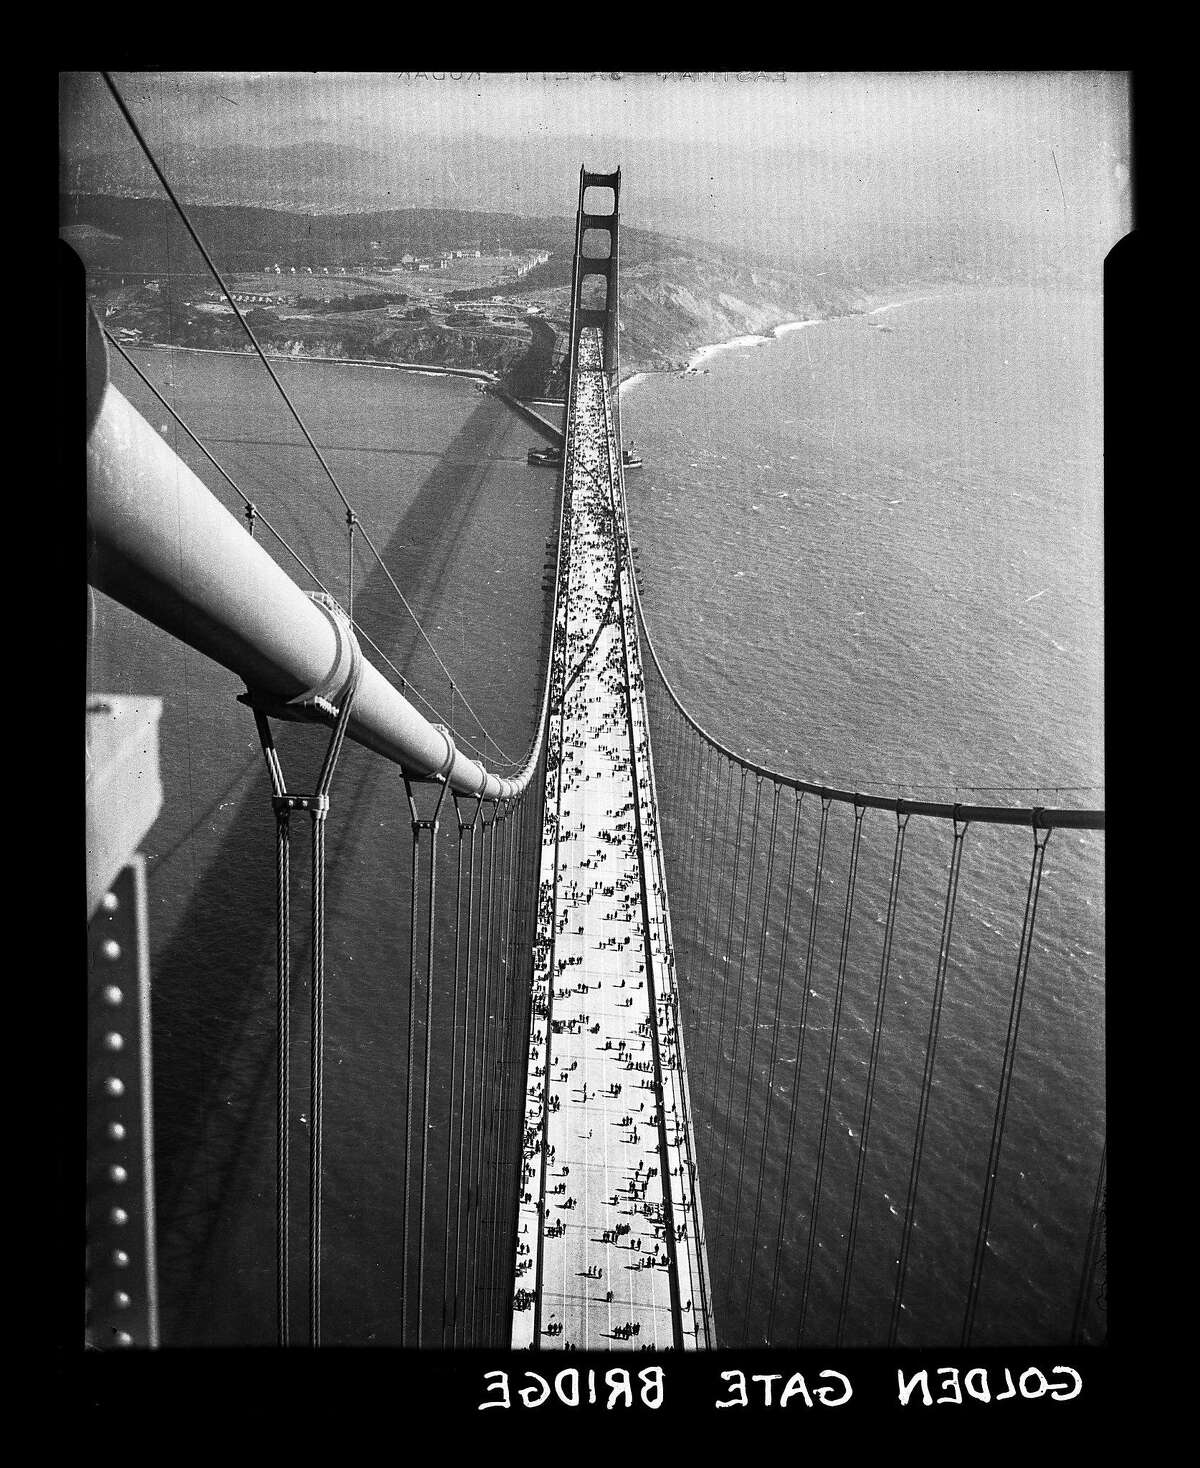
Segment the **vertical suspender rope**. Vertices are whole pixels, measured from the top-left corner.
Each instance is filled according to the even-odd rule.
[[[915,1209],[944,991],[964,840],[968,823],[954,817],[954,834],[929,1031],[927,1041],[902,1232],[902,1238],[889,1327],[888,1348],[893,1349],[896,1344],[915,1215]]]
[[[504,966],[500,944],[500,931],[503,923],[504,863],[507,840],[507,801],[500,800],[496,820],[500,870],[499,901],[495,903],[488,939],[488,965],[490,974],[494,953],[497,972],[492,995],[495,1011],[494,1017],[489,1011],[488,1031],[490,1050],[488,1065],[488,1098],[485,1121],[485,1152],[489,1169],[486,1195],[488,1224],[484,1245],[488,1284],[484,1315],[489,1346],[495,1343],[492,1335],[496,1314],[497,1272],[497,1250],[499,1219],[499,1180],[501,1156],[499,1138],[503,1095],[502,1084],[503,1031],[505,1004]],[[493,879],[498,858],[493,851]]]
[[[411,1168],[415,1055],[416,1005],[416,939],[418,884],[418,832],[414,822],[411,832],[410,890],[409,905],[409,965],[406,1011],[405,1113],[403,1133],[402,1167],[403,1209],[401,1223],[401,1289],[400,1294],[401,1344],[404,1348],[412,1344],[409,1333],[411,1278],[410,1230],[412,1205]]]
[[[502,1246],[505,1265],[505,1287],[499,1294],[500,1313],[498,1345],[506,1344],[509,1333],[509,1290],[516,1259],[517,1221],[521,1163],[520,1128],[523,1117],[524,1085],[524,1058],[527,1035],[526,1014],[523,998],[525,990],[519,958],[520,895],[524,879],[523,855],[524,803],[528,796],[523,794],[513,805],[510,827],[509,884],[505,907],[509,919],[506,937],[506,985],[509,996],[505,1123],[503,1143],[510,1181],[507,1189]]]
[[[1036,813],[1033,824],[1033,849],[1024,914],[994,1117],[970,1279],[962,1327],[961,1346],[969,1347],[974,1324],[982,1273],[988,1247],[988,1236],[1001,1148],[1003,1139],[1031,949],[1036,922],[1037,907],[1046,847],[1052,829],[1048,827],[1039,835]]]
[[[725,950],[721,957],[723,968],[720,1017],[716,1036],[717,1044],[716,1058],[722,1070],[724,1066],[724,1044],[730,982],[730,951],[733,945],[733,929],[736,906],[737,884],[741,859],[741,847],[744,816],[746,779],[748,771],[743,767],[739,784],[738,811],[733,862],[729,883],[729,912],[724,945]],[[723,1218],[726,1212],[725,1197],[722,1185],[721,1198],[721,1212]],[[719,1071],[713,1077],[714,1092],[719,1085],[721,1077]]]
[[[1074,1345],[1082,1344],[1087,1321],[1087,1313],[1096,1272],[1103,1259],[1100,1243],[1105,1223],[1107,1146],[1105,1141],[1101,1156],[1093,1202],[1091,1219],[1072,1326],[1071,1340]],[[1095,1301],[1104,1308],[1104,1283]]]
[[[852,1280],[860,1209],[881,1042],[884,1009],[898,901],[904,842],[909,814],[896,813],[897,826],[886,913],[884,938],[860,1133],[860,1138],[835,1339],[835,1345],[841,1347]]]
[[[347,506],[345,513],[348,533],[347,537],[348,545],[348,599],[347,606],[349,618],[353,621],[354,615],[354,542],[355,528],[358,523],[358,518],[354,511]],[[453,703],[451,713],[453,718]]]
[[[480,812],[479,856],[474,935],[475,946],[472,1003],[472,1072],[471,1113],[469,1118],[466,1247],[469,1341],[474,1347],[481,1344],[478,1334],[478,1300],[481,1273],[478,1248],[479,1198],[481,1183],[481,1118],[483,1111],[484,1077],[483,1064],[487,1035],[486,1019],[485,900],[486,881],[492,841],[493,820],[489,823],[485,809]]]
[[[781,1191],[767,1329],[767,1344],[773,1345],[783,1251],[783,1240],[787,1219],[787,1209],[805,1044],[811,968],[818,920],[830,799],[822,796],[820,822],[804,969],[802,979],[801,999],[785,1155],[784,1177]]]
[[[763,987],[763,978],[775,859],[776,842],[781,786],[773,781],[772,805],[762,912],[751,1027],[751,1041],[742,1101],[742,1124],[738,1158],[738,1173],[732,1234],[734,1240],[738,1238],[748,1145],[750,1103],[755,1077],[754,1069]],[[753,1262],[752,1253],[745,1286],[748,1302]]]
[[[455,1157],[454,1134],[454,1108],[456,1083],[458,1078],[458,1045],[461,983],[461,902],[463,883],[463,836],[467,828],[463,820],[458,794],[452,791],[458,830],[456,857],[454,971],[451,1011],[451,1056],[448,1087],[448,1109],[445,1178],[446,1215],[443,1242],[443,1269],[442,1346],[447,1347],[457,1289],[457,1252],[452,1271],[450,1260],[450,1241],[457,1228],[451,1229],[450,1218],[453,1197],[457,1225],[458,1205],[452,1182]]]
[[[713,930],[717,915],[721,865],[715,849],[710,862],[708,891],[704,909],[704,934],[703,951],[709,965],[710,977],[705,1002],[706,1026],[708,1031],[701,1088],[707,1099],[711,1094],[711,1085],[716,1083],[717,1049],[720,1039],[716,1018],[718,953],[717,948],[717,933]],[[728,782],[719,821],[719,829],[723,837],[728,830],[734,778],[733,762],[724,758],[724,768],[728,773]],[[720,799],[720,778],[722,770],[718,769],[718,799]]]
[[[827,1145],[845,981],[863,818],[866,809],[856,802],[854,809],[854,826],[833,1010],[815,1171],[809,1217],[809,1225],[796,1344],[800,1346],[806,1324],[813,1266],[817,1241],[823,1175]]]
[[[290,811],[308,810],[312,822],[311,945],[311,980],[309,1216],[309,1309],[310,1345],[321,1344],[321,1293],[323,1168],[325,845],[325,821],[329,807],[329,790],[343,744],[364,660],[348,619],[332,599],[318,592],[310,597],[330,617],[349,651],[349,672],[341,688],[314,688],[282,706],[249,692],[242,698],[252,709],[272,786],[272,801],[277,823],[277,1166],[277,1332],[281,1345],[289,1341],[289,1240],[290,1008]],[[317,711],[333,720],[333,729],[314,794],[304,795],[288,792],[267,714],[293,710]]]
[[[498,1178],[515,1176],[516,1172],[505,1173],[512,1154],[510,1149],[513,1093],[515,1009],[515,986],[511,947],[515,923],[515,838],[518,822],[514,817],[515,802],[509,801],[504,823],[505,839],[504,875],[500,908],[501,922],[500,948],[502,981],[501,1000],[503,1021],[501,1028],[501,1091],[497,1140]],[[509,1198],[516,1195],[511,1180],[507,1188],[497,1183],[497,1275],[492,1336],[497,1346],[503,1343],[502,1332],[509,1292],[508,1284],[515,1261],[508,1244]]]
[[[790,921],[794,888],[798,837],[804,794],[795,794],[785,903],[776,986],[770,1062],[768,1071],[766,1108],[758,1155],[756,1196],[751,1238],[750,1261],[743,1312],[742,1329],[743,1343],[746,1343],[756,1267],[765,1179],[765,1165],[774,1099],[774,1087],[778,1064],[779,1041],[782,1027],[782,997],[790,930]]]
[[[732,1124],[732,1105],[739,1048],[745,975],[745,964],[754,882],[754,865],[761,794],[762,776],[756,774],[753,811],[751,816],[749,847],[747,860],[745,901],[742,922],[738,985],[732,1022],[733,1040],[729,1069],[729,1082],[726,1092],[725,1111],[719,1172],[719,1190],[722,1197],[728,1196],[727,1173],[728,1145]],[[736,1226],[730,1230],[731,1247],[736,1249]],[[731,1286],[735,1272],[731,1267],[728,1277]],[[734,1205],[736,1217],[737,1202],[735,1197]]]
[[[289,1345],[290,1257],[289,1241],[290,1191],[290,1014],[291,985],[290,968],[290,810],[286,803],[276,799],[276,943],[277,965],[277,1028],[276,1161],[277,1344]],[[274,744],[265,717],[256,711],[256,721],[276,798],[284,792],[285,784]]]
[[[474,1091],[474,1075],[469,1063],[473,1036],[471,1014],[474,989],[471,951],[475,860],[475,834],[484,800],[476,796],[468,828],[470,839],[469,846],[466,915],[466,940],[463,947],[466,968],[461,980],[463,1029],[463,1051],[460,1084],[457,1157],[455,1268],[455,1344],[469,1344],[465,1337],[468,1260],[465,1252],[467,1221],[467,1191],[469,1187],[468,1154],[471,1139],[467,1131],[467,1120]]]
[[[410,953],[415,953],[416,904],[420,833],[425,830],[430,832],[426,936],[425,1027],[423,1054],[421,1121],[421,1149],[418,1218],[417,1346],[421,1346],[423,1339],[426,1255],[430,1078],[433,1023],[434,924],[436,897],[436,852],[439,817],[448,787],[446,779],[447,769],[440,777],[437,800],[432,815],[426,819],[419,816],[410,777],[403,771],[404,784],[410,810],[413,842],[412,859],[413,909],[411,915]],[[413,991],[410,973],[409,1115],[405,1130],[411,1128],[412,1005]],[[406,1171],[406,1216],[407,1220],[408,1175]]]

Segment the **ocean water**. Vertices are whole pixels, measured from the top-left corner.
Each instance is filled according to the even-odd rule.
[[[842,788],[961,803],[1103,807],[1100,301],[1087,295],[1006,289],[959,290],[696,355],[693,373],[635,381],[622,400],[623,431],[647,462],[626,480],[648,624],[676,694],[703,727],[759,765]],[[662,694],[652,700],[663,819],[674,866],[676,941],[692,998],[691,1059],[705,1205],[724,1341],[762,1343],[770,1293],[776,1294],[773,1340],[824,1345],[834,1338],[851,1219],[896,822],[874,811],[865,816],[850,918],[846,913],[853,820],[849,807],[830,807],[816,922],[811,922],[821,808],[811,797],[797,825],[796,889],[788,925],[782,923],[794,800],[785,792],[777,809],[776,862],[768,880],[770,792],[698,752]],[[1103,836],[1060,830],[1047,847],[974,1343],[1045,1343],[1067,1338],[1103,1139]],[[1032,831],[975,825],[965,832],[899,1342],[957,1344],[978,1219],[1033,850]],[[864,1175],[845,1344],[886,1344],[954,837],[950,821],[910,820]],[[746,1179],[763,1202],[759,1228],[743,1199]],[[743,1281],[757,1253],[755,1292],[748,1305]]]
[[[955,800],[1103,805],[1102,781],[1099,304],[1087,295],[967,289],[708,355],[697,374],[640,380],[623,397],[624,433],[647,461],[627,482],[650,629],[679,696],[707,729],[764,765],[838,785]],[[274,832],[262,755],[236,680],[95,594],[89,686],[163,695],[164,812],[146,842],[150,871],[164,1338],[182,1345],[273,1340]],[[547,602],[541,578],[547,537],[555,533],[554,476],[525,465],[529,430],[462,381],[296,361],[280,373],[458,686],[456,690],[359,542],[355,614],[400,672],[494,764],[524,756],[539,703]],[[780,1331],[798,1327],[797,1264],[806,1252],[847,865],[848,824],[832,814],[812,964],[802,969],[816,827],[804,812],[786,978],[751,989],[767,860],[765,826],[752,853],[759,896],[744,907],[720,884],[735,855],[736,801],[666,715],[653,737],[670,856],[675,939],[693,996],[688,1041],[715,1273],[734,1282],[720,1304],[723,1339],[756,1339],[777,1257]],[[408,811],[401,780],[364,751],[345,747],[330,824],[325,1339],[383,1345],[399,1341],[401,1144]],[[1006,1140],[1013,1182],[998,1198],[981,1314],[990,1341],[1063,1339],[1103,1136],[1103,838],[1059,832],[1051,840]],[[1029,857],[1030,833],[968,832],[906,1304],[916,1340],[956,1340],[955,1305],[969,1256]],[[863,1205],[850,1343],[878,1344],[886,1318],[919,1072],[945,887],[946,831],[912,824]],[[145,350],[136,357],[307,565],[344,601],[348,587],[345,512],[252,359]],[[865,822],[806,1339],[826,1339],[837,1296],[894,828]],[[113,376],[236,514],[242,507],[119,362]],[[433,1161],[439,1169],[453,1108],[436,1014]],[[764,1197],[753,1296],[744,1296],[753,1231],[737,1211],[741,1186]],[[305,730],[279,736],[297,787],[322,751]],[[303,976],[297,987],[297,1085],[304,1086]],[[805,1058],[788,1084],[807,988]],[[769,976],[783,929],[773,918],[762,972]],[[773,913],[783,911],[783,858],[772,871]],[[271,550],[303,586],[312,584],[288,552]],[[775,1092],[761,1083],[776,1032]]]

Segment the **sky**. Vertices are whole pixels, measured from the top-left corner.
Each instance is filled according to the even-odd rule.
[[[389,180],[410,185],[404,201],[495,209],[506,195],[520,202],[514,212],[573,214],[578,163],[601,169],[622,163],[625,221],[661,229],[673,219],[699,233],[786,238],[824,218],[823,239],[840,217],[852,231],[897,216],[961,211],[1046,237],[1065,231],[1072,247],[1102,253],[1130,227],[1128,78],[1124,73],[1090,72],[541,73],[187,72],[116,74],[114,79],[149,137],[169,158],[174,149],[280,146],[311,142],[369,149],[388,159]],[[129,147],[129,133],[98,75],[75,73],[62,77],[61,138],[72,152]]]

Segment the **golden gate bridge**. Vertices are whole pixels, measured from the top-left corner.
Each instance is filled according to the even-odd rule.
[[[619,175],[580,171],[558,530],[549,547],[553,608],[536,733],[522,759],[463,747],[364,628],[354,558],[365,542],[388,589],[412,612],[365,524],[289,401],[346,512],[347,590],[339,601],[197,439],[198,450],[244,501],[233,515],[114,385],[106,359],[115,351],[173,413],[125,351],[89,321],[88,484],[91,586],[237,675],[262,754],[275,828],[275,1151],[275,1341],[318,1346],[337,1230],[330,1231],[325,1115],[327,1006],[346,992],[327,972],[325,832],[338,818],[342,742],[349,740],[400,771],[412,838],[396,857],[407,1030],[395,1045],[405,1093],[399,1127],[401,1187],[379,1249],[399,1255],[397,1344],[433,1348],[699,1349],[735,1345],[980,1344],[1029,1297],[1044,1344],[1103,1338],[1106,1158],[1103,1139],[1081,1143],[1057,1230],[1053,1298],[1021,1277],[1023,1251],[1044,1248],[1043,1220],[1025,1204],[1024,1167],[1053,1168],[1061,1155],[1061,1102],[1031,1086],[1022,1029],[1040,982],[1039,918],[1057,897],[1045,861],[1053,837],[1104,830],[1103,811],[930,802],[825,786],[752,763],[699,724],[667,678],[643,607],[630,544],[620,431]],[[155,700],[88,693],[89,1018],[88,1341],[99,1348],[185,1343],[161,1334],[146,869],[136,850],[159,809]],[[1006,932],[968,974],[956,945],[960,881],[979,862],[1009,900]],[[923,980],[898,1000],[894,948],[907,929],[925,934]],[[307,921],[293,907],[293,826],[307,816]],[[302,725],[311,767],[297,785],[278,726]],[[943,877],[936,895],[909,881],[916,853]],[[883,1216],[873,1193],[883,1161],[899,1184]],[[963,1041],[963,1002],[996,1020]],[[322,589],[306,594],[284,569],[290,556]],[[291,960],[307,945],[307,975]]]

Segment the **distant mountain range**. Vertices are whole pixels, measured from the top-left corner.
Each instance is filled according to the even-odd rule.
[[[688,241],[692,249],[735,249],[740,258],[782,268],[817,269],[836,264],[844,274],[915,276],[934,268],[1019,278],[1070,274],[1099,261],[1087,210],[1059,215],[1024,211],[1010,184],[981,170],[967,174],[938,159],[911,160],[901,169],[877,156],[834,157],[769,138],[750,157],[742,150],[687,150],[667,141],[535,136],[516,138],[415,139],[394,151],[309,140],[266,147],[250,141],[233,146],[164,148],[159,161],[174,188],[188,205],[234,205],[320,216],[401,210],[462,211],[536,222],[544,236],[548,220],[571,233],[579,167],[623,167],[622,223]],[[162,191],[139,148],[134,144],[110,151],[82,150],[60,160],[60,188],[71,195],[153,197]]]

